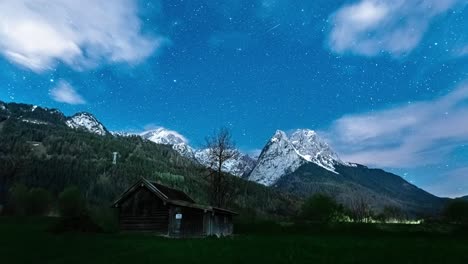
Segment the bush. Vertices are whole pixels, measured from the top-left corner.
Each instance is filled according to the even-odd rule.
[[[450,222],[461,224],[468,224],[468,203],[467,201],[459,200],[454,200],[447,204],[447,205],[444,210],[443,214],[446,220]]]
[[[62,191],[59,196],[58,204],[58,208],[61,216],[71,218],[75,217],[79,217],[86,214],[86,209],[85,202],[80,193],[79,189],[76,187],[68,187]]]
[[[403,221],[407,219],[407,215],[405,213],[400,207],[394,206],[385,206],[383,209],[382,213],[377,216],[377,219],[383,222],[394,222]]]
[[[51,227],[47,230],[53,233],[79,232],[88,233],[101,233],[103,232],[102,228],[93,221],[90,216],[85,214],[75,217],[70,217],[62,218],[56,223]]]
[[[304,202],[301,215],[305,221],[306,220],[325,223],[325,222],[329,222],[333,221],[343,213],[343,207],[337,203],[334,199],[326,195],[322,194],[315,194]]]
[[[115,209],[109,208],[96,207],[89,210],[90,214],[91,220],[99,226],[103,232],[109,233],[113,233],[118,232],[119,228],[119,225],[117,212]]]
[[[32,188],[29,192],[27,199],[26,210],[27,214],[30,215],[34,215],[36,216],[41,215],[45,215],[49,212],[52,199],[50,193],[44,189],[40,188]]]
[[[21,184],[15,184],[10,190],[10,197],[11,207],[16,215],[24,216],[27,215],[34,215],[34,216],[47,214],[49,212],[52,199],[50,194],[47,190],[40,188],[33,188],[29,190],[27,187]]]
[[[9,190],[10,194],[10,201],[13,211],[16,215],[20,215],[22,216],[26,215],[27,205],[29,199],[28,197],[29,195],[27,187],[21,184],[16,184]]]

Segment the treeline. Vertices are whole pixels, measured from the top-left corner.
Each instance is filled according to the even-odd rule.
[[[363,199],[357,199],[346,206],[337,202],[334,198],[325,194],[318,193],[310,197],[303,203],[299,216],[299,220],[320,223],[345,222],[368,223],[372,223],[376,222],[383,223],[407,223],[415,220],[401,209],[397,206],[386,206],[378,213],[374,212],[368,203]],[[439,216],[425,219],[417,219],[423,221],[456,224],[468,224],[468,201],[457,199],[448,202]]]
[[[90,205],[84,198],[79,188],[72,186],[67,187],[55,197],[48,191],[42,188],[28,188],[21,184],[16,184],[9,189],[10,199],[6,209],[10,215],[23,216],[58,216],[57,220],[53,225],[49,227],[49,231],[58,233],[71,231],[92,232],[114,232],[118,231],[118,219],[115,211],[107,207],[98,207]]]

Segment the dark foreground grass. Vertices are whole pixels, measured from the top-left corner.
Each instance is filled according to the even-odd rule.
[[[45,231],[55,220],[44,218],[0,218],[0,263],[69,263],[127,263],[258,263],[399,263],[468,263],[468,240],[464,236],[408,234],[341,234],[337,232],[328,234],[322,233],[300,234],[300,232],[274,234],[240,235],[230,238],[218,239],[214,238],[198,239],[168,239],[142,234],[52,234]]]

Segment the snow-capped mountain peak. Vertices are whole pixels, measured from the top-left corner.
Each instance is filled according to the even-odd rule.
[[[270,142],[275,143],[275,142],[279,142],[285,139],[287,139],[287,136],[285,132],[280,130],[277,130],[274,135],[270,140]]]
[[[192,160],[206,167],[210,167],[209,150],[207,149],[196,149],[190,146],[187,139],[182,135],[175,131],[161,127],[150,131],[146,131],[138,134],[143,138],[158,144],[171,145],[173,149],[183,156]],[[240,177],[244,176],[250,172],[254,166],[255,160],[244,154],[225,162],[222,169],[223,171]]]
[[[257,182],[264,185],[271,186],[284,175],[294,171],[306,162],[298,154],[296,150],[289,140],[285,132],[278,130],[269,141],[262,151],[255,167],[249,176],[249,180]]]
[[[183,136],[177,132],[172,130],[171,130],[161,127],[158,128],[153,130],[146,131],[139,134],[142,138],[146,139],[158,144],[170,145],[187,144],[188,144],[188,140]]]
[[[74,129],[82,129],[88,132],[103,136],[107,134],[108,132],[104,125],[97,120],[92,114],[84,112],[83,112],[75,114],[66,120],[66,125],[71,128]]]
[[[299,129],[290,134],[290,140],[299,155],[307,161],[312,162],[326,169],[335,172],[334,164],[338,163],[340,164],[344,164],[338,156],[324,140],[320,138],[316,132],[312,130],[306,129]]]
[[[238,156],[225,161],[222,167],[222,171],[226,172],[239,177],[246,177],[251,171],[255,165],[255,160],[246,154],[240,153]],[[202,165],[206,167],[212,167],[210,156],[210,149],[198,149],[200,150],[195,150],[194,155],[196,161]]]
[[[249,179],[256,182],[269,186],[273,185],[283,176],[295,171],[302,165],[308,162],[313,163],[335,173],[334,165],[339,164],[346,165],[330,147],[326,142],[321,139],[315,131],[307,129],[298,129],[289,134],[279,130],[277,131],[264,148],[257,162],[257,164],[251,173]]]

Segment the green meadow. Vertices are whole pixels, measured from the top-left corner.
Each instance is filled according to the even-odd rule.
[[[102,234],[76,233],[54,234],[46,231],[57,220],[52,218],[30,218],[2,217],[0,221],[0,249],[1,263],[68,263],[199,263],[374,263],[468,263],[468,235],[462,232],[445,233],[441,232],[433,233],[420,230],[418,226],[405,226],[399,229],[391,227],[392,231],[384,231],[367,226],[352,226],[329,228],[325,230],[319,227],[289,227],[279,228],[275,225],[259,224],[255,226],[239,225],[237,235],[227,238],[171,239],[142,233],[124,234]]]

